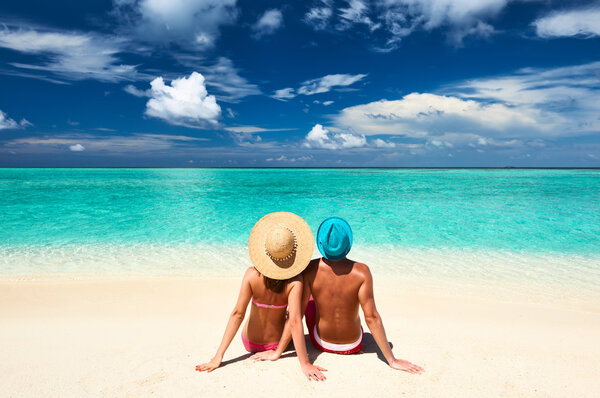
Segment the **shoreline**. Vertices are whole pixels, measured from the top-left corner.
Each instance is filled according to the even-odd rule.
[[[130,397],[163,396],[193,397],[200,392],[206,396],[247,396],[250,387],[254,396],[272,396],[286,390],[288,395],[329,394],[335,398],[395,393],[437,397],[469,397],[492,396],[521,397],[597,397],[600,393],[598,377],[600,349],[597,337],[600,333],[600,311],[574,307],[568,308],[548,303],[506,302],[491,294],[486,298],[447,295],[418,285],[409,289],[392,281],[375,277],[375,298],[395,354],[425,367],[426,374],[417,376],[391,370],[378,356],[378,351],[366,327],[364,353],[351,357],[317,352],[308,342],[310,359],[329,370],[326,383],[305,382],[293,351],[277,362],[257,363],[250,362],[237,335],[225,356],[226,365],[207,375],[194,372],[194,366],[211,358],[219,342],[239,287],[239,278],[188,278],[174,277],[145,279],[0,282],[0,339],[5,343],[5,359],[0,365],[0,388],[14,397],[55,396],[67,397],[92,396]]]

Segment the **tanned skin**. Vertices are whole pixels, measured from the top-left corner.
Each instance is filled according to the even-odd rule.
[[[316,322],[318,335],[326,342],[341,344],[353,343],[360,337],[361,329],[361,324],[359,316],[359,306],[363,311],[365,321],[388,364],[393,368],[416,374],[422,373],[424,369],[406,360],[395,358],[387,338],[381,317],[376,308],[373,291],[373,281],[371,273],[367,265],[347,259],[334,261],[322,258],[312,260],[307,268],[303,273],[304,283],[304,290],[301,308],[305,309],[311,294],[317,307]],[[252,358],[256,360],[277,360],[290,341],[290,334],[286,327],[282,336],[278,349],[255,354]]]
[[[221,342],[216,354],[209,362],[196,366],[197,371],[211,372],[220,366],[224,355],[244,319],[247,307],[253,296],[258,303],[267,303],[275,305],[287,305],[288,318],[286,322],[286,308],[264,308],[252,305],[249,318],[244,327],[242,332],[247,339],[257,344],[268,344],[277,343],[281,338],[285,326],[288,338],[286,344],[287,346],[292,336],[302,371],[309,380],[325,380],[323,373],[326,369],[311,364],[308,359],[302,326],[302,317],[301,306],[303,291],[303,278],[299,275],[289,281],[282,293],[276,293],[266,288],[263,275],[258,272],[254,267],[249,267],[245,273],[237,302],[231,313]]]

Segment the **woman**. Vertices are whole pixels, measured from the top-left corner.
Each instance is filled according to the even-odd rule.
[[[245,273],[237,302],[230,316],[223,338],[215,356],[207,363],[197,366],[196,370],[210,372],[220,366],[224,354],[243,321],[248,304],[252,302],[249,318],[242,330],[241,337],[247,352],[257,352],[276,349],[285,328],[290,330],[302,371],[309,380],[326,380],[322,372],[326,369],[310,364],[308,359],[301,320],[301,304],[303,289],[303,282],[300,273],[306,268],[312,255],[314,245],[312,233],[307,223],[294,213],[278,212],[266,215],[257,222],[251,232],[249,240],[249,254],[254,267],[248,268]]]

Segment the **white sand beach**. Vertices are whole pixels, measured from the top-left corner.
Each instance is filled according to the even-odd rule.
[[[318,396],[341,397],[394,396],[435,397],[600,397],[600,303],[587,303],[586,307],[568,303],[540,304],[523,298],[509,301],[497,298],[493,291],[476,297],[396,284],[390,280],[375,279],[376,300],[396,356],[410,360],[424,367],[427,373],[417,376],[392,370],[378,356],[378,350],[369,333],[365,337],[364,353],[350,357],[317,352],[308,344],[311,360],[329,370],[325,382],[306,382],[292,351],[277,362],[252,363],[237,336],[227,352],[223,366],[210,374],[197,373],[194,366],[211,358],[219,342],[238,290],[238,280],[189,278],[42,280],[0,282],[0,336],[2,357],[0,363],[0,390],[3,397],[233,397]]]

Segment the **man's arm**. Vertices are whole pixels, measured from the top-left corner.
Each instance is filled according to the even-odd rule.
[[[388,342],[382,319],[376,308],[373,290],[373,280],[370,270],[366,266],[365,279],[359,289],[358,296],[364,315],[365,321],[383,355],[388,363],[392,368],[406,371],[410,373],[419,374],[425,370],[421,367],[403,359],[396,359]]]

